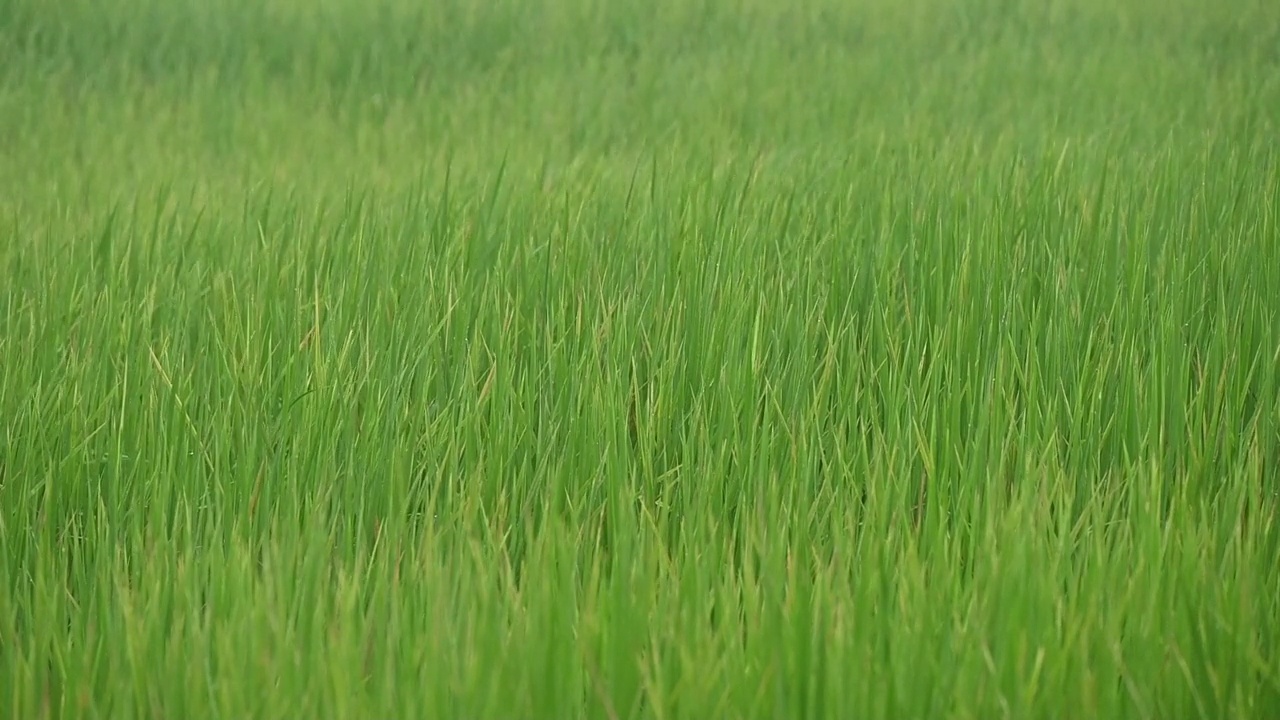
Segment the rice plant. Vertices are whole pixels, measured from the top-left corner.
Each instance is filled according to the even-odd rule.
[[[948,0],[531,0],[323,0],[0,0],[0,715],[16,718],[1152,718],[1280,718],[1280,241],[1280,7],[1263,1]]]

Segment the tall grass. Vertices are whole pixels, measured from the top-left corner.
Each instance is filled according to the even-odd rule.
[[[878,718],[1271,718],[1280,715],[1280,310],[1280,155],[1274,143],[1280,100],[1280,13],[1267,3],[954,1],[558,0],[324,2],[0,0],[0,613],[0,713],[7,717]]]

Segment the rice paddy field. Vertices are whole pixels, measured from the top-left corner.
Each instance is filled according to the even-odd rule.
[[[1280,719],[1280,6],[1269,0],[314,0],[0,0],[0,718],[445,718]]]

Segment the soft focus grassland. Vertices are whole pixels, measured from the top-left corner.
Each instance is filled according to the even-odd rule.
[[[0,0],[0,716],[16,718],[1075,718],[1280,718],[1280,80],[1280,6],[1261,0],[907,0],[435,0],[212,0]]]

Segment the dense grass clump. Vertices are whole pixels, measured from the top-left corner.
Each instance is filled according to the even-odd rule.
[[[951,0],[496,0],[325,0],[0,0],[0,715],[16,718],[1190,718],[1280,718],[1280,127],[1280,7],[1271,2]]]

